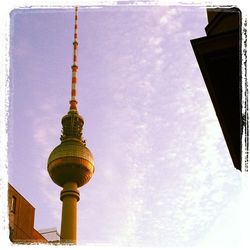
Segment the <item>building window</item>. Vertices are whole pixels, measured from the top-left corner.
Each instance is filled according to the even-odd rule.
[[[14,213],[16,212],[16,197],[14,196],[12,196],[11,203],[10,211]]]

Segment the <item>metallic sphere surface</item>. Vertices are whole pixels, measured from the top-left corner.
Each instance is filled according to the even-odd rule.
[[[87,183],[91,178],[95,170],[93,157],[91,151],[87,148],[83,142],[76,139],[67,139],[69,140],[62,141],[61,144],[56,147],[51,153],[48,160],[48,171],[50,176],[55,183],[60,186],[63,187],[65,183],[70,182],[76,182],[78,187],[80,187]]]

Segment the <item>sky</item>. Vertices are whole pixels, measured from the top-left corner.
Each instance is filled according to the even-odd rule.
[[[78,110],[85,120],[83,134],[89,149],[93,152],[95,163],[95,173],[89,183],[80,189],[81,195],[78,205],[78,244],[99,244],[117,246],[169,247],[198,246],[205,246],[237,247],[241,240],[241,232],[239,228],[243,225],[241,188],[242,184],[241,173],[234,168],[220,127],[191,45],[190,40],[204,36],[207,23],[206,10],[202,7],[174,5],[176,6],[114,6],[99,8],[79,8],[78,80],[77,89]],[[47,171],[47,162],[50,152],[60,143],[61,119],[69,110],[71,83],[72,48],[74,17],[74,9],[37,9],[23,8],[13,10],[10,15],[10,97],[8,132],[8,171],[9,181],[35,208],[35,226],[37,230],[49,227],[56,227],[60,233],[61,207],[60,194],[61,188],[52,182]]]

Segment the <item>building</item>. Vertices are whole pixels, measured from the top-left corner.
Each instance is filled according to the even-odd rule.
[[[16,190],[12,185],[8,184],[8,195],[9,217],[10,240],[15,243],[46,243],[48,242],[44,236],[37,231],[34,227],[35,208]]]
[[[87,183],[91,178],[94,172],[94,163],[92,153],[86,146],[86,142],[82,137],[82,130],[84,123],[82,116],[80,116],[77,109],[76,91],[78,64],[77,66],[78,30],[78,9],[76,6],[75,11],[75,26],[74,30],[73,53],[72,78],[70,107],[68,112],[62,119],[62,126],[63,126],[61,138],[61,142],[51,153],[48,159],[48,172],[53,182],[63,188],[60,197],[62,204],[61,237],[61,243],[76,244],[77,226],[77,203],[80,199],[80,195],[78,188]]]
[[[60,236],[55,227],[51,228],[49,228],[38,230],[39,233],[50,243],[60,243]]]
[[[241,13],[239,9],[235,8],[211,8],[207,10],[208,24],[205,28],[207,36],[192,40],[191,43],[197,60],[211,99],[221,127],[234,165],[236,169],[241,170],[241,142],[243,122],[247,120],[247,117],[241,115],[241,63],[242,61],[240,40],[241,36]]]

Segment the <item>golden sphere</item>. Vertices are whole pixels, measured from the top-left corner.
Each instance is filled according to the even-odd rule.
[[[81,140],[71,138],[63,141],[62,140],[61,144],[56,147],[51,153],[48,160],[48,171],[50,176],[55,183],[60,186],[63,187],[65,183],[70,182],[76,182],[78,187],[80,187],[87,183],[91,178],[95,170],[93,156],[91,152]]]

